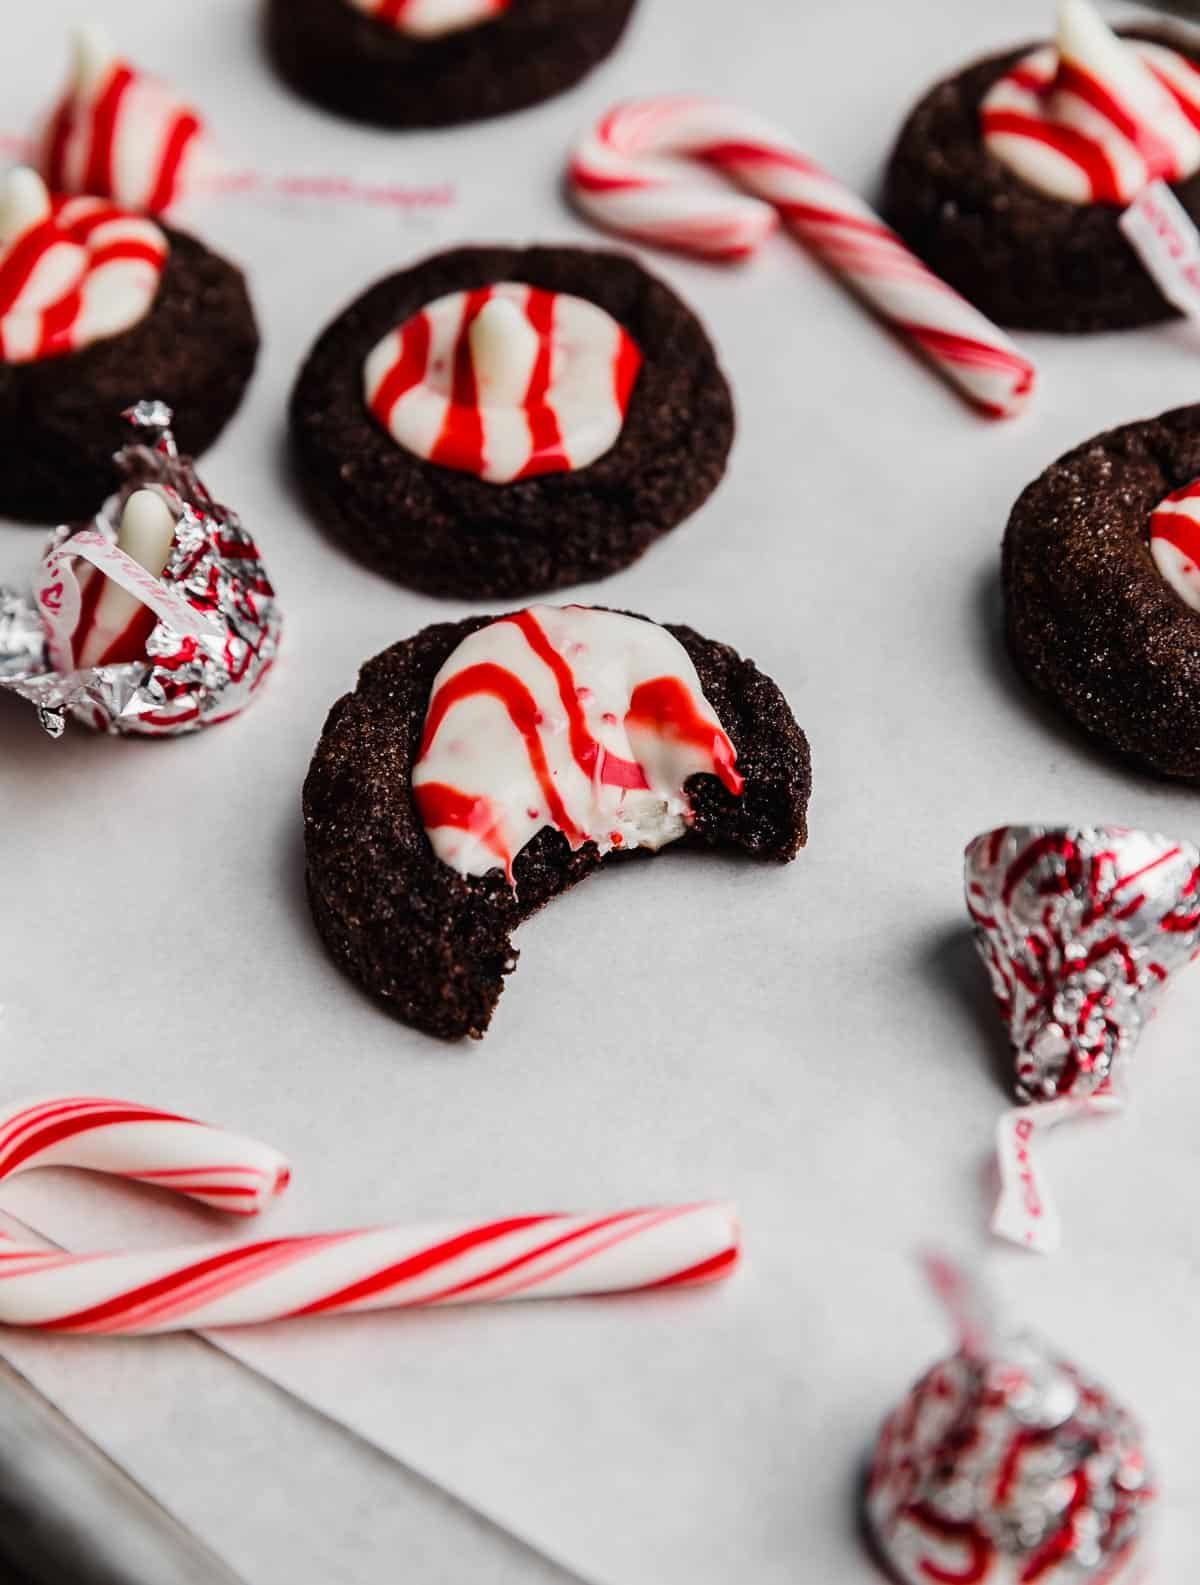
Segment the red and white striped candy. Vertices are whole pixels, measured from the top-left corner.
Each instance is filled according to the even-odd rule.
[[[1029,184],[1056,198],[1079,204],[1128,205],[1151,180],[1177,181],[1200,169],[1200,72],[1188,58],[1162,45],[1118,37],[1087,0],[1061,0],[1057,44],[1032,52],[999,78],[982,100],[980,116],[985,147]]]
[[[160,617],[137,596],[109,578],[96,566],[85,563],[79,572],[80,611],[71,640],[73,665],[79,669],[146,660],[148,641]],[[124,506],[116,544],[155,580],[161,577],[173,544],[176,525],[174,514],[162,496],[151,490],[140,490],[131,495]]]
[[[1166,496],[1151,516],[1150,549],[1158,571],[1183,601],[1193,609],[1200,611],[1200,478]]]
[[[511,0],[346,0],[353,7],[407,35],[419,38],[433,38],[482,24],[508,10]]]
[[[583,468],[609,450],[618,439],[642,358],[638,347],[620,324],[594,302],[516,282],[501,282],[436,298],[376,345],[368,356],[363,373],[365,399],[375,419],[405,449],[432,462],[497,483]]]
[[[161,83],[140,73],[119,58],[102,29],[86,28],[76,35],[72,76],[66,93],[52,114],[42,139],[39,166],[52,190],[106,197],[135,210],[155,215],[164,211],[203,175],[202,167],[212,160],[201,118]]]
[[[97,1097],[64,1096],[24,1103],[0,1113],[0,1181],[39,1167],[75,1167],[164,1187],[234,1214],[256,1214],[286,1187],[291,1174],[284,1156],[270,1147],[181,1116],[130,1102]]]
[[[64,355],[129,330],[146,316],[156,297],[168,250],[166,237],[152,221],[120,210],[104,199],[51,197],[38,176],[28,169],[11,171],[0,193],[0,362],[23,363]]]
[[[738,1221],[728,1205],[696,1204],[640,1209],[594,1216],[534,1215],[416,1227],[392,1227],[143,1252],[73,1255],[0,1238],[0,1324],[62,1332],[127,1335],[252,1324],[294,1317],[464,1303],[660,1290],[714,1282],[731,1273],[739,1257]],[[68,1098],[19,1108],[0,1119],[0,1179],[35,1165],[76,1165],[178,1190],[196,1199],[243,1213],[255,1212],[287,1184],[287,1166],[276,1152],[178,1117],[121,1102]]]
[[[569,166],[569,184],[578,207],[598,224],[628,237],[713,258],[737,259],[751,254],[782,218],[803,243],[866,301],[888,325],[908,337],[975,406],[992,416],[1008,416],[1022,409],[1033,387],[1035,370],[1009,338],[920,262],[862,200],[808,159],[790,137],[753,113],[717,100],[683,97],[663,97],[628,103],[610,112],[577,148]],[[692,182],[667,156],[688,157],[724,174],[746,192],[723,194]]]

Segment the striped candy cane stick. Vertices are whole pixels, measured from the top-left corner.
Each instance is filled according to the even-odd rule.
[[[286,1188],[291,1176],[287,1161],[277,1150],[249,1139],[223,1132],[202,1123],[134,1103],[97,1097],[59,1097],[23,1104],[0,1113],[0,1181],[37,1167],[76,1167],[167,1188],[235,1215],[255,1215]]]
[[[803,243],[867,302],[888,325],[909,338],[973,405],[992,416],[1011,416],[1023,407],[1034,385],[1035,369],[1005,334],[926,268],[866,204],[801,153],[791,138],[751,112],[717,100],[665,97],[631,102],[612,110],[577,148],[569,166],[569,185],[578,208],[601,226],[632,238],[717,259],[738,259],[752,254],[781,218]],[[691,158],[721,172],[746,191],[723,194],[694,183],[668,156]]]
[[[450,1304],[668,1289],[717,1281],[734,1269],[740,1252],[736,1217],[729,1206],[695,1203],[590,1216],[536,1215],[432,1226],[383,1228],[132,1253],[74,1255],[0,1240],[0,1324],[71,1333],[127,1335],[252,1324],[292,1317]],[[5,1119],[0,1177],[33,1165],[81,1165],[175,1188],[212,1203],[254,1174],[261,1185],[286,1183],[286,1168],[274,1151],[172,1116],[111,1102],[72,1100],[24,1108]],[[182,1159],[164,1167],[163,1146],[179,1147]]]

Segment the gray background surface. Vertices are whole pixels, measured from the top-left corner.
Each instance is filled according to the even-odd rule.
[[[260,537],[288,619],[278,673],[248,716],[194,742],[143,745],[40,734],[31,712],[0,700],[0,992],[5,1093],[88,1089],[164,1103],[269,1138],[291,1154],[297,1181],[270,1229],[729,1195],[742,1206],[746,1268],[721,1291],[644,1300],[308,1324],[225,1339],[241,1358],[359,1433],[355,1440],[193,1340],[104,1345],[5,1338],[0,1346],[170,1507],[220,1546],[251,1582],[395,1579],[537,1579],[541,1565],[383,1458],[388,1453],[586,1579],[624,1585],[870,1579],[853,1527],[853,1476],[882,1412],[947,1341],[912,1259],[928,1240],[982,1257],[1013,1308],[1103,1375],[1145,1417],[1165,1484],[1158,1579],[1185,1579],[1200,1561],[1200,1435],[1190,1374],[1200,1285],[1196,1254],[1199,976],[1183,976],[1140,1051],[1128,1116],[1058,1136],[1045,1152],[1066,1225],[1064,1254],[1045,1263],[986,1245],[986,1154],[1002,1091],[1003,1042],[963,926],[958,856],[975,831],[1012,819],[1115,820],[1200,837],[1196,793],[1135,778],[1071,739],[1016,686],[997,640],[997,547],[1011,500],[1044,463],[1091,432],[1189,400],[1200,390],[1200,331],[1185,326],[1070,342],[1028,337],[1042,385],[1028,416],[1000,426],[974,417],[782,237],[751,265],[728,270],[660,257],[651,260],[704,314],[736,390],[740,426],[729,479],[700,514],[627,574],[575,593],[695,626],[750,653],[782,684],[813,742],[815,781],[810,849],[785,873],[673,856],[597,879],[522,930],[523,958],[485,1043],[450,1051],[388,1022],[341,979],[321,954],[303,904],[297,791],[324,714],[366,656],[428,622],[465,611],[395,589],[346,560],[305,518],[283,467],[283,405],[300,356],[326,319],[368,282],[426,249],[465,239],[597,239],[559,201],[560,165],[577,132],[619,96],[671,90],[719,91],[776,117],[837,174],[869,191],[903,112],[929,81],[971,55],[1047,31],[1050,2],[866,4],[645,0],[621,54],[575,95],[501,125],[403,139],[341,125],[289,100],[257,59],[252,0],[146,8],[90,0],[129,49],[204,105],[234,162],[272,171],[456,187],[453,205],[421,211],[229,198],[198,203],[187,219],[249,268],[266,344],[250,400],[203,470]],[[211,1235],[211,1216],[49,1173],[3,1188],[2,1206],[66,1244]],[[6,60],[1,130],[21,131],[58,83],[73,0],[42,0]],[[0,527],[0,578],[27,576],[40,536]]]

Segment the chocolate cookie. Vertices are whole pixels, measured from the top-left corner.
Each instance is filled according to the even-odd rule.
[[[6,441],[0,452],[0,514],[46,523],[82,520],[93,513],[118,484],[112,455],[125,438],[121,413],[142,398],[163,400],[175,411],[175,432],[181,450],[193,456],[207,449],[237,408],[255,365],[259,339],[242,272],[189,235],[167,230],[170,247],[156,297],[145,318],[128,330],[65,355],[15,363],[0,362],[0,426]]]
[[[1200,782],[1200,612],[1190,608],[1162,574],[1151,551],[1151,520],[1157,533],[1163,499],[1200,478],[1200,406],[1190,406],[1104,433],[1065,454],[1024,490],[1012,511],[1003,546],[1003,581],[1009,649],[1023,677],[1094,739],[1140,766],[1167,776]]]
[[[430,37],[416,36],[355,6],[351,0],[267,0],[265,31],[267,50],[280,74],[300,95],[342,116],[396,128],[440,127],[494,116],[528,107],[571,88],[618,45],[636,0],[515,0],[478,24]]]
[[[907,243],[933,270],[1000,324],[1037,330],[1084,332],[1140,326],[1176,315],[1119,229],[1121,206],[1100,203],[1078,204],[1050,197],[1025,181],[983,145],[979,109],[986,92],[1036,45],[1028,46],[983,60],[932,89],[908,117],[890,159],[885,179],[884,214]],[[1200,47],[1170,30],[1133,29],[1121,36],[1166,45],[1200,66]],[[1194,219],[1200,220],[1200,173],[1174,184],[1176,195]]]
[[[418,810],[412,772],[425,747],[433,681],[460,644],[496,619],[477,617],[431,627],[378,655],[362,669],[357,690],[339,700],[330,714],[303,789],[308,891],[317,928],[337,963],[384,1007],[406,1023],[446,1039],[483,1035],[517,957],[510,935],[523,920],[602,865],[628,861],[635,854],[616,850],[602,858],[593,840],[572,851],[561,831],[544,827],[515,855],[511,889],[501,867],[470,877],[437,856]],[[693,775],[685,784],[692,822],[674,846],[736,851],[761,860],[789,862],[806,840],[805,814],[811,781],[808,745],[778,687],[746,659],[685,627],[668,627],[696,670],[703,692],[731,741],[744,785],[736,797],[713,775]]]
[[[366,563],[396,581],[431,594],[464,597],[512,597],[600,578],[630,565],[652,542],[698,508],[722,477],[733,434],[733,403],[710,342],[698,320],[669,288],[624,254],[562,247],[504,248],[466,247],[437,255],[374,286],[322,333],[299,376],[291,404],[291,431],[297,467],[316,515],[324,526]],[[418,455],[397,442],[367,407],[363,365],[380,340],[442,295],[514,280],[549,293],[570,294],[604,310],[640,349],[641,361],[614,445],[586,466],[495,483]]]

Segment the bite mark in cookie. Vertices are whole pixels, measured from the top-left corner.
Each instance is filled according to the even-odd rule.
[[[807,741],[778,688],[749,661],[684,627],[663,627],[616,613],[570,608],[435,625],[366,664],[357,689],[334,706],[313,760],[304,791],[308,890],[317,927],[337,963],[403,1022],[444,1038],[483,1035],[516,958],[510,935],[525,918],[602,865],[622,862],[644,844],[735,851],[763,860],[788,862],[804,843],[811,776]],[[580,662],[578,642],[592,651],[581,667],[598,687],[599,713],[576,708],[564,672]],[[496,669],[457,686],[463,731],[437,705],[437,691],[478,665]],[[457,792],[454,821],[444,821],[445,794],[434,811],[420,805],[422,782]],[[480,643],[516,664],[527,701],[507,681],[511,666],[473,654]],[[555,776],[543,744],[563,737],[570,748]],[[545,646],[540,656],[519,623],[531,614]],[[430,755],[458,738],[444,771]],[[486,716],[489,735],[481,747],[468,741]],[[652,630],[627,649],[635,623]],[[487,750],[498,740],[503,749],[498,762]],[[429,781],[416,772],[424,751]],[[547,789],[563,801],[556,813]]]

